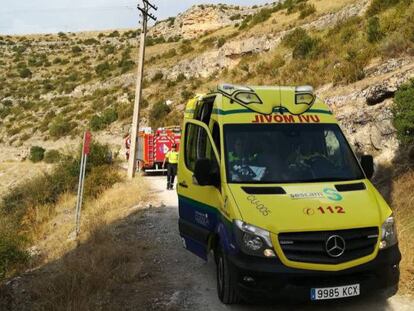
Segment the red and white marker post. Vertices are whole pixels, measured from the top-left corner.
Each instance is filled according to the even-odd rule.
[[[80,223],[82,203],[83,198],[84,186],[85,172],[86,168],[87,158],[90,152],[90,145],[92,136],[90,132],[86,131],[84,134],[82,151],[80,169],[78,189],[77,196],[76,211],[75,215],[76,233],[76,239],[79,235],[80,231]]]

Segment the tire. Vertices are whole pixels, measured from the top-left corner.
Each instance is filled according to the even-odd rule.
[[[241,299],[236,290],[237,278],[237,274],[235,270],[231,265],[223,251],[219,245],[215,253],[216,263],[217,286],[217,290],[218,296],[221,302],[228,305],[235,304],[239,303]]]

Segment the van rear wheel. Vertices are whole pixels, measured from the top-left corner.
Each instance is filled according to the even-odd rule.
[[[220,247],[216,250],[216,254],[217,280],[217,288],[218,296],[221,302],[225,304],[236,304],[240,302],[240,298],[236,290],[237,275],[235,271],[228,260],[222,249]]]

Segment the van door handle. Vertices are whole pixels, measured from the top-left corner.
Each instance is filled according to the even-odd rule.
[[[184,181],[182,182],[181,183],[180,181],[179,186],[184,188],[188,188],[188,186],[186,182]]]

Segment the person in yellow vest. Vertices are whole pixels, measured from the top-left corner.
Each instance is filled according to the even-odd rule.
[[[165,163],[168,159],[167,176],[167,190],[173,190],[174,183],[175,177],[177,173],[177,167],[179,154],[176,150],[176,146],[177,145],[173,144],[171,150],[166,153],[165,158],[163,162],[163,168],[165,167]]]

